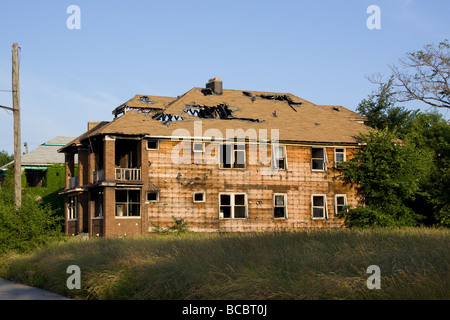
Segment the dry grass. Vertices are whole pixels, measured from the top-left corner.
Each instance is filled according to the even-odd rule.
[[[77,299],[311,299],[450,299],[450,229],[402,229],[342,230],[316,230],[287,233],[241,234],[188,234],[180,236],[151,236],[135,238],[80,240],[76,239],[41,249],[26,255],[9,254],[3,256],[0,265],[0,276],[43,288]],[[67,267],[74,264],[81,268],[81,290],[70,290],[66,287]],[[381,270],[381,290],[369,290],[365,283],[370,275],[365,272],[369,265],[378,265]]]

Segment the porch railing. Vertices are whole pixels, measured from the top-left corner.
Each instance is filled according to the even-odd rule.
[[[139,168],[116,168],[115,177],[116,175],[116,180],[136,181],[142,180],[141,179],[141,169]]]

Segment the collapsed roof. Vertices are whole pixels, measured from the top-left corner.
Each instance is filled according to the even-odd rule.
[[[217,78],[209,80],[221,85],[217,87],[207,84],[206,88],[195,87],[179,97],[167,97],[147,95],[137,95],[113,110],[114,119],[110,122],[106,121],[100,122],[93,128],[66,145],[60,152],[72,147],[80,146],[88,138],[100,135],[136,135],[152,137],[171,137],[177,129],[176,136],[185,135],[194,136],[194,125],[195,121],[201,121],[203,135],[210,129],[220,130],[222,136],[226,138],[226,130],[236,130],[241,129],[245,131],[251,128],[255,130],[265,129],[267,133],[267,138],[270,139],[271,129],[278,129],[279,141],[314,143],[356,144],[359,133],[366,133],[371,129],[364,125],[365,118],[358,114],[341,106],[323,105],[318,105],[288,93],[263,92],[259,91],[222,89],[221,81]]]

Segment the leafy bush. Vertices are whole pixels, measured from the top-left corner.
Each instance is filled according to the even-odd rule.
[[[62,236],[61,229],[61,222],[62,218],[55,216],[54,212],[49,205],[41,205],[35,201],[33,197],[29,195],[25,195],[22,199],[22,206],[16,211],[13,201],[8,201],[0,197],[0,254],[7,251],[14,250],[21,252],[27,251],[60,238]]]
[[[184,219],[177,219],[176,217],[172,216],[174,223],[173,225],[166,227],[160,227],[153,225],[154,226],[153,231],[158,234],[164,234],[175,233],[179,234],[186,233],[190,231],[188,228],[188,222],[184,221]]]

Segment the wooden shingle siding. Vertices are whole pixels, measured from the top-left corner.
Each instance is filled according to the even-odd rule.
[[[262,174],[263,170],[270,169],[270,165],[246,164],[246,169],[220,169],[218,164],[174,164],[171,157],[173,148],[181,142],[162,140],[159,145],[159,152],[147,151],[149,165],[147,174],[144,174],[148,183],[155,185],[160,189],[158,202],[144,204],[143,209],[144,218],[148,218],[148,232],[152,231],[153,226],[165,227],[173,223],[172,216],[184,219],[193,231],[231,231],[235,232],[279,230],[290,230],[299,228],[328,226],[337,227],[342,225],[342,220],[335,218],[334,202],[335,194],[347,194],[348,205],[357,205],[355,190],[343,185],[337,178],[340,172],[332,169],[334,161],[334,147],[326,147],[329,168],[323,172],[311,171],[311,146],[286,145],[288,169],[275,171],[272,175]],[[219,195],[222,192],[246,193],[248,217],[244,219],[219,219]],[[327,194],[328,220],[311,220],[311,194]],[[273,219],[273,193],[286,193],[288,215],[287,219]],[[202,203],[193,203],[192,193],[196,191],[205,191],[206,201]],[[247,161],[249,156],[249,146],[246,144],[246,155]],[[347,158],[351,156],[351,148],[347,148]]]

